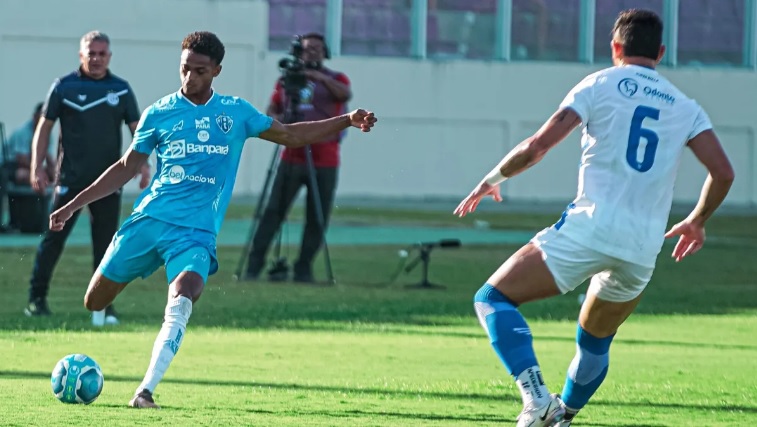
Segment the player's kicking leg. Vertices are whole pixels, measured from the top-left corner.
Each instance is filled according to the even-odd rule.
[[[152,397],[155,389],[164,376],[171,362],[178,351],[186,331],[186,327],[192,312],[193,305],[199,298],[203,290],[210,268],[211,258],[206,248],[192,248],[171,259],[166,266],[168,277],[174,277],[169,287],[168,297],[163,324],[154,344],[151,360],[144,378],[142,382],[137,389],[135,395],[128,405],[136,408],[159,408]]]
[[[515,380],[523,399],[523,410],[518,419],[518,426],[549,426],[563,418],[564,410],[556,396],[551,396],[544,381],[533,347],[531,331],[526,321],[516,308],[520,304],[561,294],[548,267],[542,259],[542,253],[534,244],[530,243],[513,254],[493,275],[474,297],[474,306],[480,322],[490,338],[492,347],[501,360],[508,372]]]
[[[566,414],[563,421],[555,426],[568,427],[575,416],[587,403],[601,385],[607,374],[609,366],[609,348],[619,327],[630,315],[639,303],[643,291],[651,277],[653,269],[628,263],[622,263],[612,269],[598,274],[593,277],[579,316],[576,340],[577,348],[576,354],[568,369],[561,397]]]
[[[110,305],[121,291],[133,280],[138,277],[147,277],[163,264],[161,257],[155,247],[157,240],[166,224],[133,214],[127,219],[119,230],[114,235],[90,281],[84,300],[85,307],[93,313],[93,325],[101,326],[107,323],[101,315],[101,321],[95,320],[96,313],[105,314],[104,310]]]

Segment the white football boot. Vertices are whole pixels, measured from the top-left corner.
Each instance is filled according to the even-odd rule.
[[[545,405],[539,408],[525,408],[518,417],[516,427],[551,427],[562,420],[565,413],[562,403],[556,394],[552,394],[549,402]]]

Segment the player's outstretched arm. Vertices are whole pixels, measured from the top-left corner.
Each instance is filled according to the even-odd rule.
[[[355,127],[360,129],[364,132],[369,132],[375,124],[377,120],[374,113],[362,109],[358,109],[353,112],[328,119],[319,121],[303,122],[291,124],[282,124],[278,121],[274,120],[270,128],[259,135],[260,138],[292,148],[301,147],[321,141],[325,137],[339,132],[349,127]]]
[[[729,191],[735,176],[733,168],[714,131],[710,129],[700,133],[689,141],[688,145],[698,159],[708,170],[708,175],[702,189],[698,203],[687,218],[675,225],[666,233],[665,237],[681,236],[673,252],[672,257],[679,261],[685,257],[695,253],[703,246],[705,238],[704,224],[722,203]]]
[[[548,121],[532,136],[523,141],[507,154],[492,172],[497,173],[503,178],[501,182],[526,170],[541,160],[546,154],[550,150],[568,136],[581,122],[580,116],[571,108],[563,108],[552,115]]]
[[[540,161],[546,154],[550,150],[568,136],[581,122],[580,116],[571,108],[562,108],[552,115],[548,121],[533,135],[520,143],[505,156],[502,160],[455,209],[454,214],[462,217],[474,211],[483,197],[490,195],[497,201],[502,201],[499,185],[507,179],[521,173]]]
[[[110,167],[96,180],[88,187],[81,192],[70,202],[51,214],[50,219],[50,229],[54,231],[58,231],[62,229],[66,222],[72,215],[76,211],[86,205],[109,195],[113,193],[119,189],[131,179],[132,179],[148,159],[149,155],[129,149],[125,155]]]

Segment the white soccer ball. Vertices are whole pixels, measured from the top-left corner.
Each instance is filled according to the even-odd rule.
[[[64,403],[89,404],[95,401],[102,391],[104,382],[104,378],[100,366],[91,358],[82,354],[70,354],[58,361],[53,370],[51,380],[52,392],[57,399]]]

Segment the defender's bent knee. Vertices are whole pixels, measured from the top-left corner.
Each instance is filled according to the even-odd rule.
[[[588,333],[597,338],[603,338],[608,337],[616,333],[621,324],[626,320],[635,309],[641,299],[642,295],[637,296],[635,299],[624,302],[615,302],[599,299],[596,294],[588,293],[586,299],[582,306],[579,316],[579,324]]]
[[[517,305],[557,295],[561,293],[553,275],[544,260],[542,250],[532,243],[528,243],[508,258],[490,277],[486,282],[493,286],[503,295]]]

